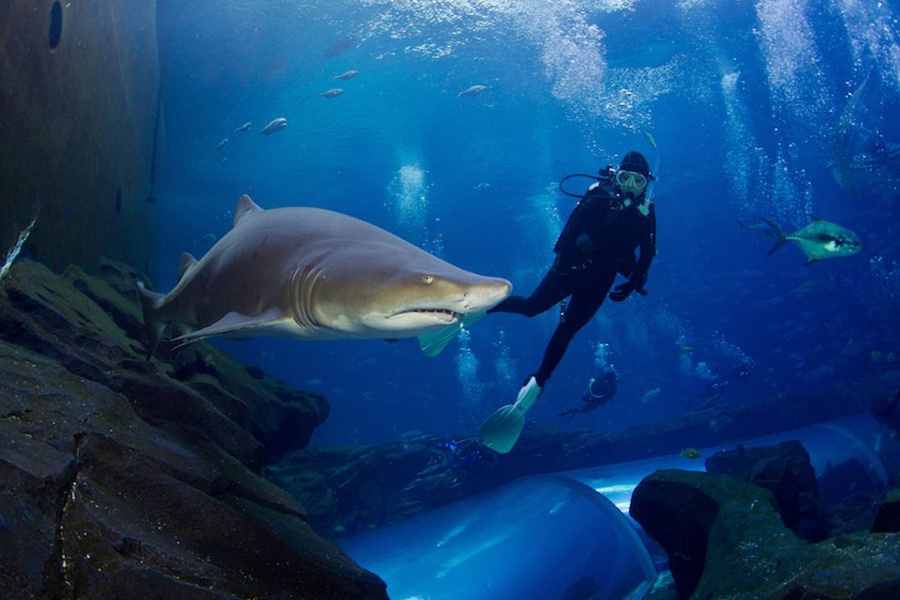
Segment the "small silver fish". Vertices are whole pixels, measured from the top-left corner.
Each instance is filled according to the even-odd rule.
[[[246,131],[250,129],[252,124],[251,122],[247,122],[242,125],[234,130],[234,134],[235,133]]]
[[[271,134],[275,132],[279,131],[287,126],[287,118],[280,117],[270,121],[260,133],[267,134]]]
[[[341,88],[333,88],[319,94],[321,96],[325,98],[333,98],[343,94],[344,90]]]
[[[227,146],[229,142],[228,138],[224,138],[218,143],[216,147],[219,149],[225,149]]]
[[[644,393],[639,401],[643,404],[646,404],[656,399],[660,395],[661,391],[660,387],[656,387]]]
[[[459,92],[457,97],[466,96],[474,96],[480,94],[486,90],[488,86],[480,85],[473,85],[461,92]]]
[[[359,72],[356,70],[349,70],[345,72],[334,76],[333,79],[338,80],[348,80],[353,78],[357,76]]]
[[[194,242],[190,252],[193,253],[199,248],[197,247],[210,246],[216,242],[218,238],[214,233],[208,233],[203,236]]]

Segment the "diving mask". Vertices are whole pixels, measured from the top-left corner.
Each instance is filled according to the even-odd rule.
[[[648,180],[647,177],[642,174],[637,172],[619,169],[616,173],[616,181],[620,187],[625,188],[638,194],[646,188]]]

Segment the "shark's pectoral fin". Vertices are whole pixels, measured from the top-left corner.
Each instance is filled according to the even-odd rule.
[[[252,330],[280,325],[284,320],[292,318],[277,308],[273,308],[257,316],[249,316],[234,312],[229,312],[218,321],[208,326],[173,339],[179,347],[211,336],[228,335],[238,338]]]
[[[158,345],[160,340],[166,329],[166,323],[159,316],[159,310],[164,301],[165,297],[163,294],[147,290],[142,282],[138,281],[136,285],[138,290],[142,309],[148,343],[146,360],[150,360]]]
[[[418,336],[421,351],[428,357],[436,357],[452,340],[456,339],[464,328],[473,324],[482,319],[487,313],[471,313],[465,315],[460,323],[454,324],[430,333],[424,334]]]

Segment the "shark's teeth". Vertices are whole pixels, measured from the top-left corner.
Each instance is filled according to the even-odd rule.
[[[452,320],[458,321],[462,319],[462,315],[449,309],[429,308],[424,308],[420,309],[411,309],[403,312],[406,313],[417,313],[426,314],[443,315],[448,317]]]

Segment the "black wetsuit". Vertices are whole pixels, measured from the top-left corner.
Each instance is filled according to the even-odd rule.
[[[562,358],[572,338],[593,317],[604,301],[619,273],[638,283],[637,288],[641,290],[656,250],[655,242],[656,220],[652,201],[647,202],[646,215],[641,212],[636,205],[624,206],[624,199],[612,181],[603,180],[591,187],[573,211],[554,247],[556,259],[542,281],[529,297],[511,296],[488,312],[511,312],[531,317],[544,312],[571,295],[570,301],[548,345],[541,366],[533,376],[542,388]],[[640,256],[636,259],[635,250],[640,247]],[[645,201],[643,194],[638,201]]]
[[[583,405],[579,407],[569,408],[561,412],[558,416],[570,416],[581,413],[585,413],[595,409],[609,401],[617,393],[618,387],[618,376],[615,370],[611,368],[604,373],[596,377],[591,379],[586,390],[583,395],[582,400]]]

